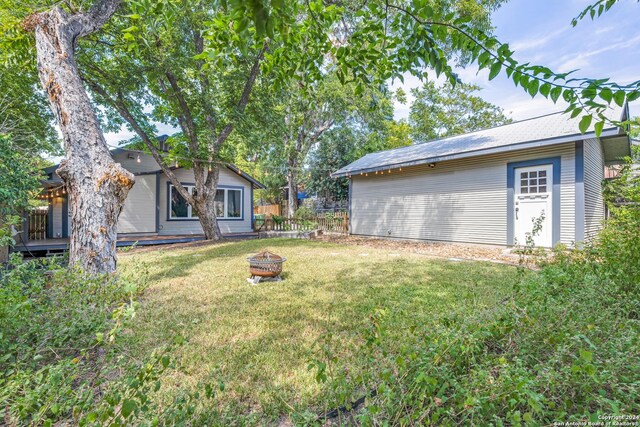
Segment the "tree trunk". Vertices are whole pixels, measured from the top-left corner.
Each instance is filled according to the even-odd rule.
[[[206,240],[222,240],[222,235],[219,227],[215,210],[215,197],[211,196],[206,198],[206,199],[194,204],[193,209],[197,212]]]
[[[289,195],[288,200],[288,206],[287,213],[290,218],[294,215],[298,207],[297,198],[297,185],[295,171],[293,170],[294,166],[291,166],[289,171],[287,175],[287,186]]]
[[[203,186],[205,194],[197,194],[193,199],[192,209],[196,211],[205,236],[205,240],[218,240],[222,239],[222,235],[218,225],[217,216],[215,208],[215,197],[217,190],[217,185],[219,177],[219,166],[215,165],[212,169],[207,177],[206,183]]]
[[[79,266],[89,273],[110,273],[116,270],[116,223],[129,190],[134,185],[134,175],[113,161],[91,103],[80,78],[74,55],[76,39],[99,29],[116,10],[120,0],[104,0],[96,3],[88,12],[71,15],[56,6],[50,11],[29,16],[24,26],[35,30],[38,69],[41,82],[48,95],[51,107],[62,132],[66,157],[57,172],[64,182],[69,196],[71,217],[70,251],[69,256],[70,264]]]

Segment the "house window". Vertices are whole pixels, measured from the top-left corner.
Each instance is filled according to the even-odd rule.
[[[242,189],[218,189],[215,197],[216,209],[216,216],[219,218],[242,218]]]
[[[520,189],[522,194],[526,194],[547,193],[547,174],[546,170],[540,170],[536,171],[522,172],[520,174]]]
[[[172,184],[170,187],[170,219],[198,219],[197,213],[193,212],[192,208]],[[184,185],[185,188],[192,196],[194,191],[194,186]]]
[[[217,218],[224,219],[229,219],[242,218],[242,201],[243,189],[238,189],[221,188],[217,190],[214,200],[215,213]],[[197,219],[198,217],[191,207],[172,185],[170,187],[170,219]],[[189,185],[184,185],[190,194],[194,194],[194,187]]]

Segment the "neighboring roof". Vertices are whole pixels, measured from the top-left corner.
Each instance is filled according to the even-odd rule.
[[[368,154],[352,163],[335,172],[331,176],[335,178],[363,172],[374,172],[378,170],[431,163],[447,160],[497,153],[569,142],[595,137],[593,126],[584,134],[579,133],[579,117],[572,119],[562,111],[500,126],[404,147]],[[629,150],[629,138],[620,127],[610,126],[602,130],[600,139],[615,137],[619,139],[613,148],[605,147],[605,159],[611,163],[616,156],[621,157],[626,155]],[[626,120],[629,110],[626,106],[613,108],[607,115],[611,120],[617,121]]]
[[[242,171],[236,166],[232,164],[227,164],[226,166],[227,168],[253,184],[256,188],[265,190],[266,186],[248,174]],[[129,150],[125,148],[115,148],[109,151],[114,154],[125,152],[139,152],[134,150]],[[44,169],[44,173],[47,174],[53,173],[59,167],[59,163],[58,165],[51,166]],[[155,174],[163,171],[160,169],[156,170],[148,171],[138,173],[135,175],[146,175]],[[171,167],[172,170],[179,169],[181,168]],[[59,181],[59,179],[55,179],[55,175],[53,181]],[[45,181],[46,182],[50,182],[53,180]],[[161,136],[159,139],[163,137]]]

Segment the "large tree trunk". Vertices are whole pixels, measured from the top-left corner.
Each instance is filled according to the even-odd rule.
[[[297,198],[297,183],[295,171],[293,170],[293,166],[291,166],[287,176],[288,199],[288,203],[287,210],[288,217],[293,217],[298,207]]]
[[[119,0],[103,0],[96,2],[88,12],[71,15],[56,6],[50,11],[29,16],[24,25],[35,30],[38,69],[41,82],[48,95],[50,104],[62,132],[66,157],[57,172],[64,182],[70,199],[71,223],[70,250],[70,264],[79,266],[89,273],[110,273],[116,270],[116,224],[125,199],[134,182],[133,175],[113,161],[91,103],[80,78],[74,55],[76,39],[99,29],[115,11],[119,4]]]
[[[211,196],[200,202],[194,204],[193,209],[197,212],[206,240],[219,240],[223,238],[219,227],[215,210],[215,205],[214,201],[215,197]]]
[[[217,190],[217,186],[219,178],[219,166],[215,165],[212,169],[207,177],[206,182],[201,183],[203,190],[202,196],[196,195],[193,199],[193,203],[192,208],[196,211],[205,236],[205,240],[219,240],[223,238],[217,220],[217,214],[215,208],[215,197]]]

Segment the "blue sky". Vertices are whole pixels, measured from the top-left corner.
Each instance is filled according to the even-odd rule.
[[[498,40],[509,43],[518,61],[547,66],[555,71],[562,72],[579,69],[574,76],[597,78],[610,77],[613,81],[624,84],[640,79],[640,4],[635,0],[623,0],[596,20],[586,18],[575,27],[571,26],[571,19],[595,0],[511,0],[493,14],[493,22]],[[477,73],[477,68],[469,67],[458,72],[463,81],[476,84],[482,88],[481,97],[503,108],[506,114],[516,121],[565,109],[566,103],[555,104],[539,95],[533,99],[502,74],[489,82],[487,69]],[[396,104],[395,118],[407,118],[410,104]],[[421,85],[417,79],[407,76],[404,86],[396,82],[393,87],[402,87],[407,90]],[[632,116],[640,115],[640,102],[636,101],[630,107]]]
[[[598,78],[609,77],[614,81],[625,84],[640,79],[640,4],[635,0],[623,0],[599,18],[593,21],[589,18],[582,21],[575,27],[571,27],[571,19],[595,0],[510,0],[493,14],[493,23],[496,28],[495,33],[500,41],[509,43],[519,61],[548,66],[555,71],[564,72],[579,68],[575,76]],[[489,82],[487,69],[478,73],[475,67],[471,66],[458,72],[463,81],[476,84],[483,88],[480,94],[483,98],[503,108],[506,114],[515,121],[562,110],[567,106],[563,103],[554,104],[540,95],[533,99],[520,88],[516,88],[510,80],[502,74]],[[113,145],[134,135],[123,127],[120,132],[106,134],[107,143]],[[408,94],[410,88],[421,86],[416,78],[407,75],[404,85],[396,81],[393,87],[403,87]],[[406,104],[396,104],[395,115],[396,119],[407,118],[410,102]],[[158,133],[173,133],[176,129],[158,123]],[[631,105],[631,116],[640,115],[640,100]]]

